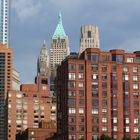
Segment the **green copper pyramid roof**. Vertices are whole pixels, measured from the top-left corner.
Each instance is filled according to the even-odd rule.
[[[66,35],[62,22],[62,16],[60,11],[59,16],[58,24],[57,25],[54,33],[52,39],[57,39],[59,36],[61,39],[65,39]]]

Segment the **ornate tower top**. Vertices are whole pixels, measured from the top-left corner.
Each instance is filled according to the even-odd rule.
[[[42,46],[38,60],[38,73],[40,73],[40,75],[44,76],[48,76],[49,74],[49,55],[48,50],[46,46],[46,42],[44,40],[43,46]]]
[[[57,25],[54,33],[52,39],[57,39],[59,36],[61,39],[65,39],[67,36],[64,29],[62,21],[62,16],[60,11],[59,13],[58,20],[58,24]]]

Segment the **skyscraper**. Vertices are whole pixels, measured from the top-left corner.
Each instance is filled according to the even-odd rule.
[[[90,26],[83,26],[81,27],[80,36],[80,53],[81,53],[87,48],[100,48],[99,39],[99,31],[97,26],[92,26],[88,25]]]
[[[62,17],[60,12],[59,14],[58,23],[56,27],[55,31],[53,35],[52,40],[50,52],[51,57],[50,61],[51,65],[51,77],[53,77],[53,79],[56,75],[56,70],[57,66],[61,64],[61,63],[65,58],[67,56],[70,54],[69,47],[69,41],[68,37],[65,32],[62,22]]]
[[[0,44],[0,140],[4,140],[5,126],[4,119],[5,121],[5,112],[4,110],[5,100],[7,96],[7,91],[11,89],[12,87],[12,54],[13,56],[12,50],[11,48],[7,48],[6,45],[2,44]]]
[[[8,0],[0,0],[0,42],[4,44],[7,44],[8,47],[9,43],[9,21],[10,17],[9,19],[10,7],[10,1]]]

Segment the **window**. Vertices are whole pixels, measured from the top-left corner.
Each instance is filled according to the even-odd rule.
[[[139,97],[138,92],[134,92],[133,95],[133,97],[137,99]]]
[[[68,101],[68,106],[73,107],[75,107],[76,103],[76,100],[74,99],[69,98]]]
[[[138,89],[138,84],[134,83],[136,84],[133,84],[133,89]]]
[[[91,31],[88,31],[87,34],[88,38],[91,38]]]
[[[133,72],[136,73],[138,72],[138,67],[133,67]]]
[[[98,65],[93,65],[91,66],[92,70],[96,71],[97,69],[98,71]]]
[[[124,82],[123,84],[123,88],[124,90],[128,90],[129,88],[129,83],[128,82]]]
[[[79,105],[84,105],[84,99],[79,99]]]
[[[98,114],[98,109],[92,109],[92,114]]]
[[[75,117],[69,117],[69,123],[75,123],[76,119]]]
[[[102,132],[106,132],[107,131],[107,127],[106,126],[102,126]]]
[[[93,135],[92,138],[92,140],[98,140],[98,135]]]
[[[125,118],[125,124],[129,124],[130,120],[129,122],[129,118]]]
[[[124,102],[124,106],[127,107],[129,107],[130,103],[128,100],[125,100]]]
[[[93,126],[92,129],[93,132],[98,132],[99,129],[98,126]]]
[[[80,139],[84,140],[84,135],[79,135],[79,139],[82,140]]]
[[[82,123],[84,122],[84,117],[80,117],[82,118],[79,118],[79,122]]]
[[[69,81],[68,84],[69,87],[71,88],[75,88],[75,82],[73,81]]]
[[[74,108],[69,108],[69,114],[75,114],[76,113],[76,109]]]
[[[139,101],[134,101],[134,107],[139,107]]]
[[[124,113],[124,115],[129,115],[130,113],[130,111],[129,110],[125,110]]]
[[[79,130],[82,131],[84,131],[84,126],[79,126]]]
[[[92,99],[92,105],[94,106],[98,106],[99,102],[98,103],[98,99]]]
[[[106,91],[102,91],[102,97],[105,98],[107,97],[107,92]]]
[[[138,124],[139,123],[139,119],[138,118],[134,118],[134,124]]]
[[[84,87],[84,82],[79,82],[79,86],[78,84],[79,87]]]
[[[92,88],[97,89],[98,87],[98,83],[96,82],[92,82]]]
[[[128,72],[128,67],[126,66],[123,67],[123,72]]]
[[[137,115],[135,116],[139,115],[139,110],[134,110],[134,115]]]
[[[100,120],[96,117],[93,117],[92,120],[93,123],[98,123],[99,121]]]
[[[102,66],[102,71],[107,71],[107,66]]]
[[[84,74],[83,73],[79,73],[78,75],[79,79],[83,79],[84,78]]]
[[[84,96],[84,90],[79,90],[79,96]]]
[[[112,57],[112,61],[117,61],[115,62],[122,63],[123,61],[123,56],[121,55],[113,55]]]
[[[16,95],[17,98],[21,98],[22,96],[23,95],[19,93],[17,94]]]
[[[75,95],[75,91],[74,90],[70,91],[72,90],[68,91],[68,95],[74,97]]]
[[[112,75],[111,73],[111,80],[117,80],[117,74],[113,73]]]
[[[127,97],[125,98],[129,97],[129,92],[124,92],[124,97]]]
[[[79,64],[79,70],[84,70],[84,65],[83,64]]]
[[[118,103],[117,99],[114,99],[112,102],[112,106],[115,107],[117,107],[117,103]]]
[[[117,68],[116,66],[111,66],[111,71],[116,72]]]
[[[102,109],[102,114],[107,114],[107,109]]]
[[[84,114],[84,108],[79,108],[79,114]]]
[[[92,97],[98,97],[98,91],[94,90],[92,92]]]
[[[75,64],[69,64],[68,66],[69,70],[75,70],[76,67]]]
[[[69,80],[75,80],[75,73],[69,73]]]
[[[133,77],[133,81],[138,81],[138,76],[136,75],[134,76]]]
[[[102,89],[106,89],[107,88],[107,84],[108,83],[104,82],[102,84]]]
[[[89,56],[89,60],[91,60],[96,62],[100,59],[99,58],[98,54],[94,53],[93,53]]]
[[[102,106],[107,106],[107,100],[102,100]]]
[[[123,80],[128,81],[129,79],[129,75],[123,75]]]
[[[107,123],[107,118],[102,118],[102,123]]]
[[[130,132],[130,130],[129,126],[126,126],[125,131],[126,132]]]
[[[107,74],[102,74],[102,80],[106,80],[107,78]]]
[[[22,108],[22,104],[17,104],[16,107],[17,109],[21,109]],[[8,107],[9,109],[9,105],[10,105],[9,103]]]
[[[113,123],[117,123],[117,118],[115,117],[111,120],[113,120]]]
[[[112,115],[116,116],[118,113],[117,109],[113,109],[111,112]]]
[[[117,126],[113,126],[113,131],[116,132],[117,132]]]
[[[92,79],[98,79],[98,74],[92,74]]]
[[[138,127],[134,127],[134,132],[137,133],[139,132],[139,128]]]
[[[23,109],[27,109],[28,108],[27,104],[24,104],[23,107]]]
[[[113,89],[117,89],[118,88],[118,84],[116,83],[111,83],[111,88]]]
[[[8,104],[8,108],[11,108],[12,107],[11,104]],[[19,109],[21,109],[21,107],[17,105],[16,107]]]
[[[74,135],[69,135],[69,140],[76,140],[76,136]]]
[[[77,128],[73,125],[70,125],[69,127],[69,131],[75,131],[76,129]]]
[[[134,58],[127,58],[127,63],[133,63],[134,62]]]

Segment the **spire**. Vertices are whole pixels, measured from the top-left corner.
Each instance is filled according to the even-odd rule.
[[[57,39],[59,37],[63,39],[65,39],[66,35],[62,22],[62,16],[60,11],[59,13],[58,20],[58,24],[57,25],[54,33],[52,39]]]
[[[43,46],[44,47],[46,47],[46,41],[44,39]]]

